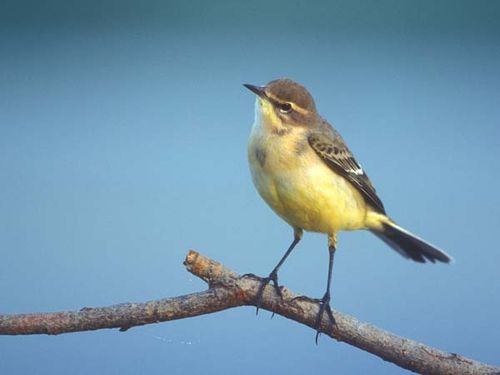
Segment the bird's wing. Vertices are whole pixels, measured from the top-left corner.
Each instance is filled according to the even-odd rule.
[[[370,180],[360,165],[355,159],[341,137],[326,121],[320,128],[321,130],[311,132],[308,137],[308,141],[310,145],[321,159],[335,172],[341,175],[349,181],[362,195],[367,202],[375,209],[380,212],[385,214],[385,210],[382,202],[378,196]]]

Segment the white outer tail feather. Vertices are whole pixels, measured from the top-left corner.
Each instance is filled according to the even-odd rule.
[[[437,261],[448,263],[452,261],[452,259],[447,253],[396,224],[392,220],[388,219],[384,222],[381,229],[371,229],[372,233],[374,234],[396,251],[406,258],[408,258],[418,262],[424,263],[427,261],[434,263]]]

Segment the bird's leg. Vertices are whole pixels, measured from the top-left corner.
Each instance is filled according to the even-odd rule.
[[[278,271],[287,258],[298,243],[301,239],[303,234],[302,230],[298,228],[294,228],[294,239],[289,247],[286,252],[271,272],[268,277],[263,278],[258,290],[256,297],[256,313],[257,315],[262,302],[263,294],[266,285],[273,281],[273,286],[277,294],[282,298],[282,292],[279,286],[278,281]],[[255,277],[255,275],[251,274],[246,274],[242,277]]]
[[[315,323],[314,327],[317,333],[315,339],[316,344],[318,344],[318,340],[320,333],[320,327],[323,314],[326,311],[329,320],[332,325],[337,324],[331,310],[330,303],[330,290],[334,259],[334,256],[336,248],[336,235],[334,234],[328,236],[329,262],[328,275],[327,284],[327,288],[325,293],[323,297],[320,301],[319,310]]]

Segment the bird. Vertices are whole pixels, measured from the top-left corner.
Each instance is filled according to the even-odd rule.
[[[260,195],[273,211],[292,227],[294,238],[285,253],[267,277],[263,278],[257,294],[257,314],[262,301],[263,289],[271,282],[278,295],[283,299],[278,280],[278,271],[301,239],[304,231],[324,233],[328,239],[328,269],[326,290],[322,298],[314,300],[320,305],[314,326],[317,344],[320,331],[320,325],[325,312],[332,326],[336,324],[330,305],[331,295],[331,283],[335,252],[337,248],[337,233],[341,231],[368,230],[404,257],[420,263],[431,262],[449,263],[452,259],[447,253],[403,228],[388,216],[384,206],[367,174],[348,147],[339,133],[319,114],[312,96],[304,86],[290,79],[284,78],[271,81],[263,86],[244,84],[246,88],[256,94],[255,117],[249,138],[247,152],[252,181]]]

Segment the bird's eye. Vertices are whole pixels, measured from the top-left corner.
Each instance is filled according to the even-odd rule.
[[[292,108],[292,105],[289,103],[283,103],[279,105],[280,112],[284,113],[288,113],[291,112]]]

